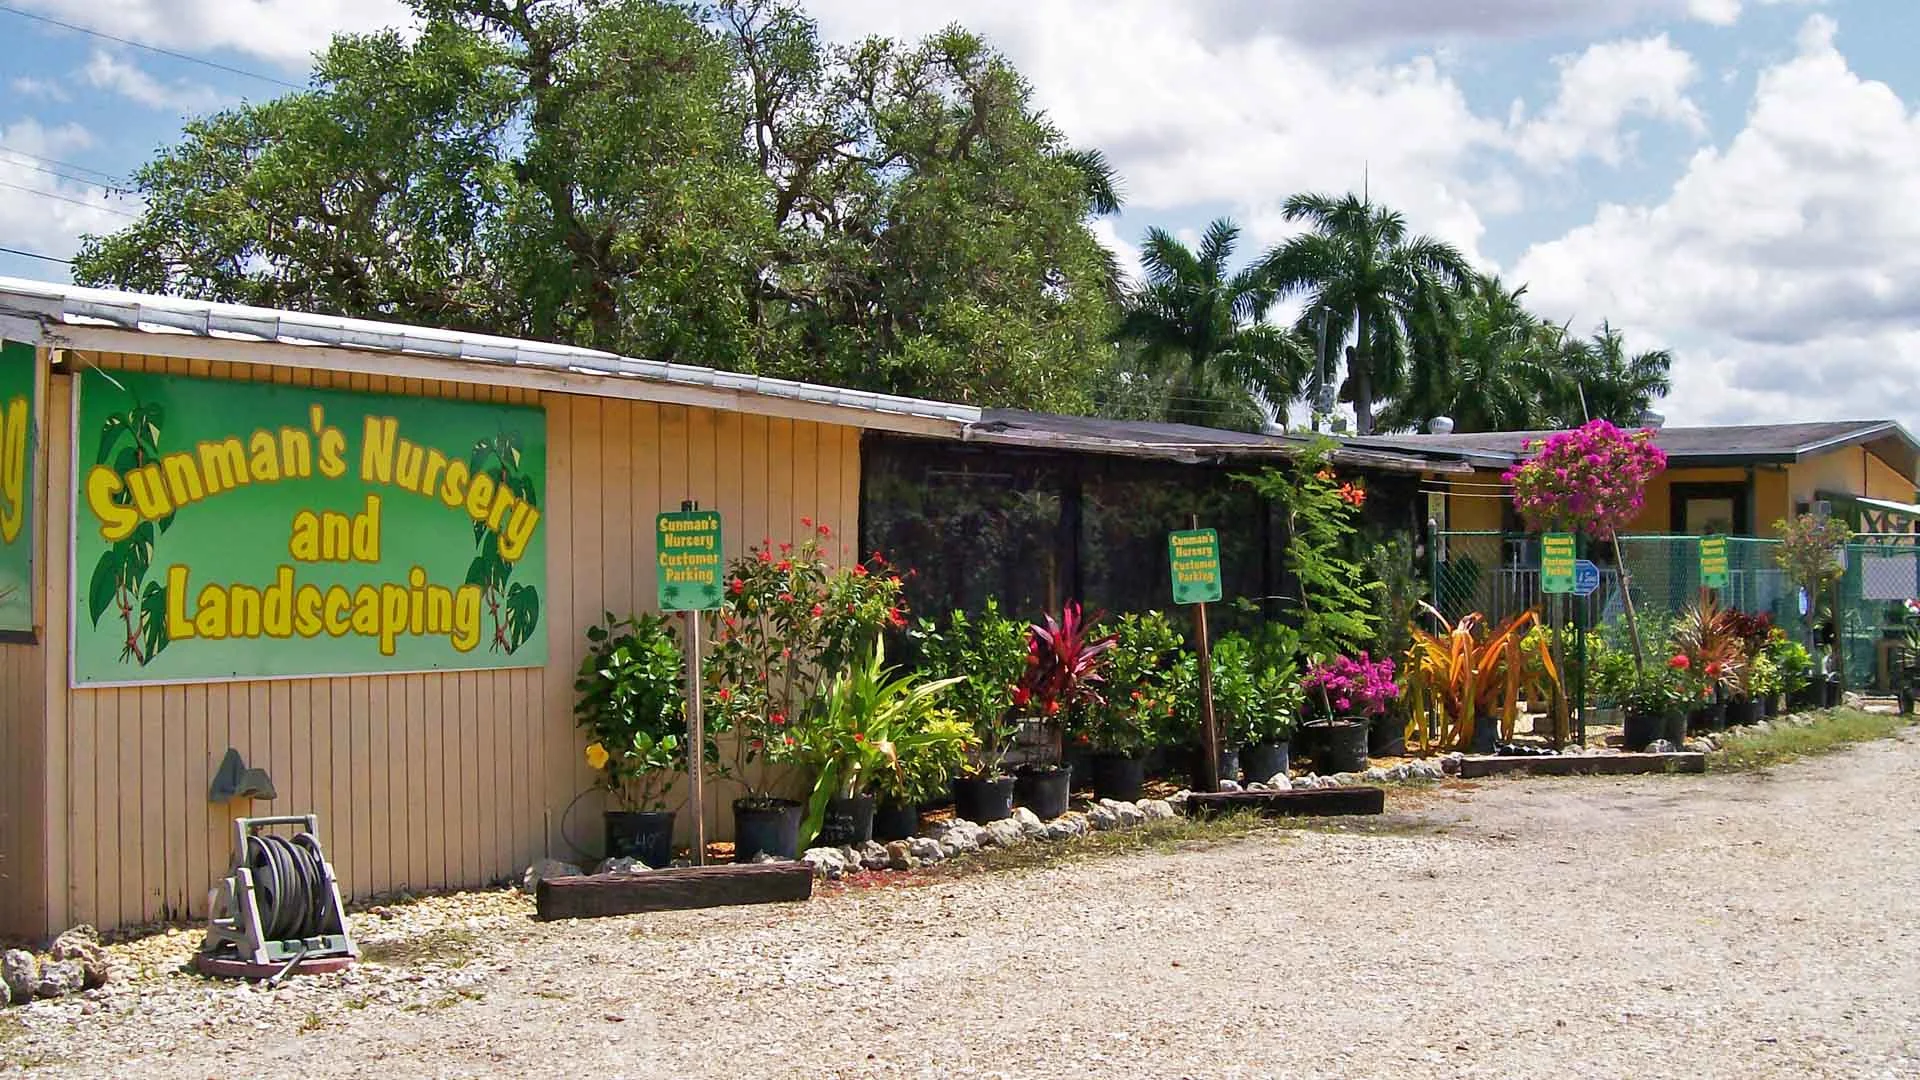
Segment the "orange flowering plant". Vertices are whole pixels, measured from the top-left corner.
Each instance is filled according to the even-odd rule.
[[[806,534],[799,543],[763,541],[732,562],[705,669],[709,716],[715,728],[735,733],[732,755],[721,771],[744,786],[748,800],[765,799],[766,764],[796,760],[802,752],[801,728],[813,718],[832,679],[869,657],[885,629],[905,626],[902,576],[877,551],[864,560],[838,564],[829,557],[832,528],[801,518]]]

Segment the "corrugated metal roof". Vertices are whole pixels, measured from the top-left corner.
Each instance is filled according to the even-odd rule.
[[[1707,427],[1667,427],[1657,431],[1654,441],[1676,465],[1733,465],[1795,462],[1842,447],[1885,441],[1889,449],[1899,448],[1898,457],[1907,458],[1920,450],[1920,442],[1893,420],[1846,420],[1763,425],[1726,425]],[[1401,434],[1346,438],[1346,444],[1412,453],[1454,457],[1489,465],[1509,464],[1527,454],[1529,444],[1556,433],[1549,431],[1438,434]]]
[[[1223,462],[1292,456],[1311,444],[1311,437],[1289,434],[1264,434],[1179,424],[1029,412],[1019,410],[985,409],[979,423],[968,426],[964,438],[968,441],[1055,451],[1093,453],[1191,463]],[[1467,472],[1471,467],[1462,462],[1433,460],[1425,456],[1367,447],[1336,445],[1331,458],[1339,464],[1407,472]]]
[[[40,321],[43,326],[101,326],[136,332],[262,342],[297,347],[329,347],[510,367],[529,367],[732,392],[868,413],[920,418],[966,425],[981,419],[978,407],[720,371],[715,369],[631,358],[608,352],[563,345],[391,323],[142,294],[0,277],[0,314]]]

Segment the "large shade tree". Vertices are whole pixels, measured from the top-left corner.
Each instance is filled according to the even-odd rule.
[[[1413,324],[1423,318],[1436,323],[1449,319],[1450,290],[1466,281],[1470,271],[1464,256],[1450,244],[1422,235],[1410,234],[1403,216],[1351,192],[1345,195],[1297,194],[1285,201],[1285,218],[1306,223],[1307,230],[1270,251],[1261,264],[1261,276],[1280,292],[1304,292],[1308,298],[1299,326],[1303,333],[1318,332],[1323,317],[1329,342],[1352,341],[1338,397],[1353,404],[1359,434],[1372,433],[1377,402],[1394,399],[1406,384]]]
[[[1284,422],[1286,404],[1298,395],[1310,362],[1307,349],[1293,332],[1264,320],[1274,298],[1274,289],[1260,267],[1231,267],[1240,229],[1230,218],[1213,220],[1195,249],[1160,228],[1150,229],[1140,251],[1144,280],[1128,294],[1117,334],[1138,361],[1122,380],[1150,381],[1168,419],[1235,427],[1256,427],[1270,409]]]
[[[1512,430],[1560,426],[1550,415],[1569,395],[1562,361],[1565,350],[1561,329],[1542,321],[1524,305],[1525,286],[1509,289],[1499,278],[1472,273],[1442,310],[1422,313],[1412,323],[1408,380],[1401,395],[1378,416],[1378,426],[1384,430],[1417,429],[1434,417],[1447,415],[1461,432]]]
[[[1563,345],[1563,384],[1576,388],[1577,400],[1562,402],[1561,411],[1570,417],[1604,419],[1623,427],[1637,426],[1648,409],[1670,391],[1671,352],[1663,349],[1629,353],[1621,333],[1607,322],[1589,339],[1570,339]]]
[[[1069,146],[1006,60],[957,27],[915,43],[875,39],[840,48],[821,42],[815,23],[788,0],[726,0],[707,6],[657,0],[411,0],[420,32],[338,36],[318,59],[310,89],[201,118],[136,175],[147,211],[126,230],[86,242],[74,274],[86,283],[528,336],[652,357],[996,405],[1077,408],[1088,404],[1087,374],[1111,349],[1113,263],[1086,218],[1117,207],[1118,190],[1102,157]]]

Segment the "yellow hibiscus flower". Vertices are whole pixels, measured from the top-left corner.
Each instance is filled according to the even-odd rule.
[[[586,748],[586,761],[593,770],[601,770],[605,768],[611,756],[608,751],[597,741]]]

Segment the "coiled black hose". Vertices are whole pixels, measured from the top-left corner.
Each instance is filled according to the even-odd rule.
[[[290,840],[273,834],[257,833],[248,836],[247,864],[253,876],[264,938],[274,941],[299,940],[335,931],[329,924],[327,901],[329,897],[319,843],[310,833],[301,832]]]

